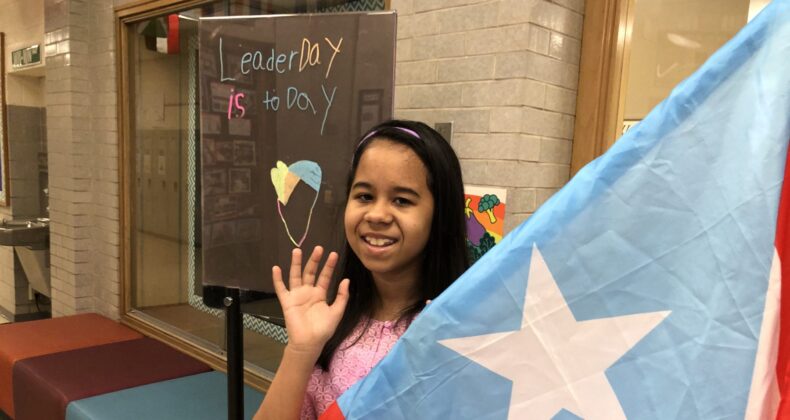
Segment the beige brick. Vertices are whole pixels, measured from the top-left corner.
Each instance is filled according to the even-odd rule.
[[[581,14],[585,13],[584,12],[584,0],[551,0],[560,5]]]
[[[413,62],[397,63],[395,80],[398,85],[410,84],[431,83],[436,82],[437,78],[437,61],[420,61],[418,62]],[[493,74],[493,60],[492,62],[492,72]]]
[[[495,56],[474,56],[472,57],[466,57],[458,59],[452,59],[442,60],[437,63],[438,67],[437,81],[442,82],[469,81],[478,80],[488,80],[494,77]]]
[[[538,186],[542,183],[548,182],[549,175],[539,164],[528,162],[493,160],[464,160],[461,161],[463,174],[465,183],[470,184],[489,185],[507,187],[529,187]]]
[[[531,213],[535,211],[536,207],[536,192],[534,188],[512,188],[508,190],[506,209],[507,212],[518,213]]]
[[[542,138],[540,148],[540,156],[539,158],[540,162],[549,163],[569,164],[571,159],[572,145],[572,141],[560,139]]]
[[[528,79],[524,79],[523,82],[522,96],[523,94],[523,105],[537,107],[542,107],[546,100],[547,90],[549,86],[544,83]]]
[[[440,122],[453,122],[455,133],[485,133],[489,131],[489,116],[490,114],[488,109],[451,109],[419,110],[396,109],[395,116],[399,118],[423,121],[430,125]]]
[[[398,39],[396,46],[396,63],[400,63],[412,60],[412,47],[413,39]]]
[[[540,163],[536,172],[536,177],[534,180],[534,186],[541,188],[560,188],[569,180],[569,165],[565,165],[546,163]]]
[[[557,188],[537,188],[536,191],[536,204],[538,208],[550,199],[559,189]]]
[[[501,27],[489,28],[467,32],[465,42],[466,53],[470,55],[488,54],[493,53],[528,50],[534,51],[544,54],[548,53],[550,31],[527,23],[518,24]]]
[[[461,95],[462,87],[459,85],[421,85],[405,87],[402,91],[409,92],[405,95],[408,102],[402,107],[407,108],[428,108],[451,107],[457,107],[461,105]]]
[[[548,110],[555,111],[571,115],[575,115],[576,101],[576,92],[572,90],[562,88],[550,85],[547,85],[546,90],[545,108]]]
[[[533,17],[533,22],[550,29],[573,37],[577,39],[581,39],[583,18],[580,14],[555,4],[544,1],[539,1],[535,7]]]
[[[522,111],[521,107],[500,107],[491,109],[491,119],[490,128],[491,132],[520,132],[522,125]]]
[[[399,17],[407,15],[414,13],[414,0],[391,0],[390,9],[397,11]],[[421,1],[417,0],[418,4]]]
[[[495,74],[496,78],[503,78],[524,77],[575,90],[578,84],[578,78],[579,66],[567,63],[529,51],[522,52],[497,54]]]
[[[404,20],[409,19],[411,26],[410,30],[412,36],[416,37],[435,34],[439,33],[439,28],[438,13],[422,13],[403,17]]]
[[[409,108],[411,101],[411,95],[412,89],[408,86],[396,85],[394,91],[394,105],[396,109]]]
[[[525,107],[523,111],[522,124],[521,130],[525,133],[536,135],[566,139],[572,139],[573,135],[574,121],[573,117],[563,114]]]
[[[517,23],[527,23],[533,21],[534,10],[537,4],[546,0],[502,0],[497,3],[498,11],[498,23],[501,25],[505,25]]]
[[[504,231],[506,235],[519,226],[525,222],[533,213],[510,213],[506,215],[504,223]]]
[[[472,134],[462,133],[453,138],[452,145],[460,159],[508,160],[537,161],[540,153],[540,138],[518,134]]]
[[[462,104],[465,106],[482,106],[525,105],[539,107],[544,106],[546,88],[544,84],[536,81],[525,79],[506,79],[508,80],[490,81],[464,84],[462,94]]]
[[[463,84],[462,92],[462,106],[505,106],[522,105],[524,94],[523,81],[515,79],[495,81]]]
[[[579,40],[557,33],[551,33],[550,38],[548,55],[559,60],[573,64],[579,65],[581,49],[581,43]]]
[[[413,40],[412,49],[412,59],[417,60],[447,58],[464,56],[464,34],[459,33],[449,34],[417,37]]]
[[[438,25],[440,33],[444,33],[463,32],[476,29],[491,27],[497,25],[497,8],[491,7],[491,3],[484,3],[473,5],[449,9],[436,12]]]

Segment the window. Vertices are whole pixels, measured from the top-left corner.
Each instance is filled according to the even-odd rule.
[[[200,156],[198,62],[198,18],[204,16],[313,12],[334,12],[385,9],[384,1],[318,1],[248,0],[206,2],[179,10],[176,1],[172,7],[150,11],[119,12],[121,28],[123,133],[126,197],[124,208],[126,232],[125,321],[162,337],[220,367],[225,341],[224,312],[203,305],[200,215]],[[257,312],[272,313],[265,305],[278,305],[270,300],[244,305],[244,353],[248,368],[263,377],[270,377],[279,365],[286,337],[281,320],[263,319],[253,316]]]
[[[667,96],[674,87],[698,68],[767,4],[770,0],[606,0],[603,4],[588,2],[585,9],[585,15],[579,88],[571,172],[575,173],[584,165],[605,151],[628,129],[638,123],[647,113]]]

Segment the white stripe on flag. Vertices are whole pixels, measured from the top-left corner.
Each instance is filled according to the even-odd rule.
[[[766,295],[765,306],[761,328],[752,381],[745,415],[744,419],[755,420],[775,420],[780,397],[776,373],[779,337],[779,325],[781,286],[781,262],[775,247]]]

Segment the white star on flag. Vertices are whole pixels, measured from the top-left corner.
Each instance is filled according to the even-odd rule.
[[[521,327],[516,331],[442,340],[438,342],[496,373],[513,381],[508,419],[550,419],[563,409],[585,419],[625,419],[625,414],[605,374],[606,370],[668,316],[669,311],[665,311],[580,321],[576,320],[537,247],[533,245]]]

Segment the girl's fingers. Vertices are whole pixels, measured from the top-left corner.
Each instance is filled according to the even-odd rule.
[[[318,278],[316,285],[317,286],[327,291],[336,265],[338,258],[338,254],[335,252],[331,252],[328,257],[326,262]]]
[[[338,319],[342,317],[344,311],[346,306],[349,299],[349,288],[350,280],[347,278],[341,281],[339,286],[337,295],[335,300],[331,306],[330,305],[330,310]]]
[[[292,291],[294,287],[298,287],[302,285],[302,252],[300,248],[295,248],[292,252],[292,258],[290,270],[289,281],[289,287]]]
[[[282,301],[282,299],[288,292],[287,288],[286,288],[282,279],[282,274],[281,270],[279,266],[272,266],[272,275],[273,285],[275,290],[276,296],[277,294],[279,300]]]
[[[311,286],[315,284],[316,275],[322,256],[323,252],[323,248],[320,246],[316,246],[310,256],[304,270],[302,277],[302,284],[311,285]]]

